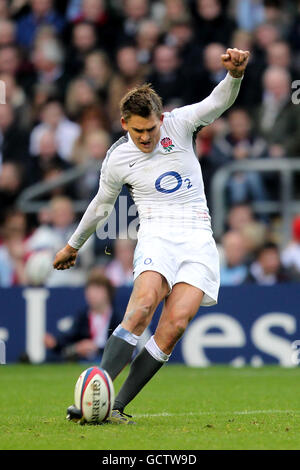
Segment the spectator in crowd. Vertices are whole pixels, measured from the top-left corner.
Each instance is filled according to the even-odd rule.
[[[105,131],[100,129],[99,130],[93,131],[87,134],[82,146],[81,147],[81,152],[74,153],[74,159],[77,159],[77,163],[84,163],[89,165],[84,174],[80,179],[78,184],[79,188],[77,192],[80,197],[84,199],[91,200],[95,195],[98,189],[99,183],[99,169],[100,171],[104,159],[111,142],[109,134]]]
[[[46,130],[52,131],[55,135],[55,139],[57,143],[58,152],[63,159],[67,161],[70,159],[72,149],[75,141],[78,137],[80,133],[80,126],[67,118],[64,112],[64,109],[61,103],[55,99],[49,99],[44,105],[41,112],[41,121],[32,131],[30,137],[30,151],[31,155],[37,155],[39,151],[39,144],[42,136]]]
[[[266,51],[269,46],[273,43],[281,39],[281,35],[279,30],[276,26],[269,23],[262,23],[255,29],[254,34],[254,42],[253,55],[254,53],[256,63],[260,66],[266,64]]]
[[[229,132],[223,137],[216,139],[213,149],[213,155],[216,165],[219,167],[229,162],[238,161],[242,161],[246,159],[258,159],[267,156],[268,151],[266,141],[262,138],[253,132],[250,117],[245,109],[232,108],[229,112],[228,116]],[[235,173],[229,178],[227,190],[228,190],[229,205],[251,201],[261,201],[267,199],[267,192],[262,178],[260,173],[254,171],[242,172],[240,171]]]
[[[99,112],[99,108],[92,107],[87,109],[82,113],[81,124],[81,133],[75,142],[72,150],[71,159],[72,162],[77,165],[78,164],[87,163],[90,158],[90,150],[87,145],[88,139],[90,135],[95,135],[102,136],[98,139],[96,139],[100,145],[101,150],[96,152],[96,155],[99,155],[110,140],[110,136],[106,130],[104,129],[105,123],[102,118],[102,114]],[[102,145],[100,142],[101,139]],[[94,149],[93,152],[94,155]]]
[[[112,79],[113,73],[108,56],[106,55],[104,51],[99,50],[95,50],[87,55],[85,59],[83,72],[84,76],[92,85],[97,93],[98,97],[105,107],[107,106],[108,95],[110,83]]]
[[[255,220],[254,214],[251,205],[246,203],[241,204],[237,204],[232,206],[228,212],[227,217],[227,227],[229,230],[240,231],[246,225],[253,223]]]
[[[54,198],[50,201],[49,212],[47,216],[47,223],[39,226],[28,240],[26,247],[27,253],[31,253],[42,249],[50,251],[53,255],[63,244],[67,242],[76,225],[75,220],[75,215],[72,201],[67,197],[63,196],[59,196]],[[88,271],[92,265],[93,261],[93,244],[94,236],[91,239],[84,248],[82,253],[76,266],[72,272],[65,272],[52,270],[50,275],[45,284],[50,287],[65,286],[79,286],[84,284],[84,280]]]
[[[272,66],[266,69],[263,76],[263,99],[261,104],[256,111],[255,116],[256,131],[265,138],[269,146],[269,155],[274,158],[297,155],[300,149],[299,136],[299,123],[300,113],[299,108],[292,103],[291,98],[291,78],[289,73],[285,68]]]
[[[82,72],[86,56],[91,52],[96,49],[97,45],[97,37],[96,26],[92,23],[85,21],[76,23],[73,27],[71,42],[70,46],[66,49],[65,64],[65,68],[69,73],[71,77],[75,77],[77,75]]]
[[[66,6],[66,10],[65,15],[68,22],[71,22],[75,20],[79,15],[81,11],[81,6],[82,0],[69,0],[67,5]]]
[[[191,21],[188,17],[182,16],[171,22],[170,20],[164,42],[168,45],[176,47],[179,58],[183,68],[186,70],[190,70],[195,75],[203,73],[203,61],[202,59],[203,51],[200,45],[195,40],[195,32]],[[199,82],[199,78],[197,76],[193,79]],[[195,96],[194,100],[196,100]]]
[[[4,162],[1,167],[0,172],[0,224],[6,211],[13,208],[16,202],[16,201],[22,190],[24,185],[24,173],[23,168],[20,164],[13,162]]]
[[[1,230],[0,259],[0,287],[10,287],[21,284],[26,284],[25,262],[26,254],[26,250],[27,222],[25,214],[17,210],[12,210],[6,214]]]
[[[24,166],[27,164],[28,158],[28,134],[19,127],[16,121],[12,104],[9,103],[0,105],[0,160],[7,161],[14,161],[19,163]]]
[[[0,73],[5,73],[13,76],[20,79],[21,71],[21,60],[19,50],[16,46],[12,45],[8,45],[0,47]]]
[[[5,84],[5,96],[6,102],[11,104],[14,114],[16,123],[19,128],[25,132],[29,131],[32,124],[31,106],[22,87],[18,85],[16,79],[13,75],[5,73],[0,73],[0,81]]]
[[[94,25],[98,34],[97,41],[100,47],[104,49],[107,53],[112,54],[114,51],[116,43],[116,33],[120,28],[120,24],[117,17],[113,16],[106,6],[105,0],[81,0],[81,8],[78,16],[73,21],[75,24],[82,21],[89,22]]]
[[[68,71],[65,71],[63,61],[64,63],[64,52],[60,43],[55,39],[51,39],[38,41],[35,44],[32,55],[32,61],[34,68],[34,74],[32,78],[33,83],[49,83],[55,86],[57,97],[58,95],[62,101],[64,99],[67,85],[70,77],[69,76]]]
[[[292,226],[292,240],[283,250],[281,254],[281,261],[284,267],[293,271],[294,277],[300,280],[300,216],[298,215],[293,219]]]
[[[265,68],[265,64],[264,61],[258,60],[255,52],[254,51],[254,39],[252,34],[244,30],[239,29],[234,32],[232,40],[232,47],[234,47],[243,50],[247,50],[251,53],[247,67],[247,74],[244,75],[243,80],[243,85],[240,89],[239,94],[235,102],[235,105],[251,110],[260,104],[262,96],[262,90],[261,77]]]
[[[226,11],[222,10],[221,0],[195,0],[195,10],[194,12],[195,28],[198,40],[203,46],[205,46],[213,42],[221,43],[228,48],[234,30],[237,26],[234,20],[227,15]]]
[[[126,286],[133,286],[133,258],[135,246],[135,241],[128,239],[117,238],[114,245],[114,259],[106,266],[105,273],[115,287]]]
[[[0,47],[11,45],[15,44],[16,40],[16,27],[14,22],[9,20],[1,19],[0,20]]]
[[[124,46],[119,48],[116,55],[117,73],[112,79],[109,88],[108,110],[111,124],[112,131],[116,133],[123,133],[120,122],[120,113],[119,104],[122,97],[131,88],[141,85],[144,81],[143,73],[139,65],[137,57],[137,49],[133,46]]]
[[[32,185],[33,184],[42,181],[45,177],[48,171],[57,168],[64,170],[70,169],[70,164],[63,159],[58,152],[58,145],[57,145],[55,133],[51,130],[44,129],[40,135],[38,147],[38,154],[32,157],[29,164],[28,173],[28,177]]]
[[[157,15],[154,8],[153,14],[155,21],[159,22],[163,30],[168,30],[171,24],[175,22],[175,23],[185,19],[189,20],[191,15],[190,16],[190,12],[189,3],[184,0],[164,0],[160,5],[161,8],[158,10],[157,8]]]
[[[31,116],[30,119],[30,129],[31,129],[40,123],[41,116],[43,108],[47,102],[55,98],[56,98],[56,90],[54,84],[36,83],[32,88],[32,93],[30,99]]]
[[[220,60],[220,56],[225,53],[225,49],[223,45],[219,43],[210,43],[204,48],[203,55],[203,65],[204,69],[200,75],[193,84],[192,96],[194,102],[200,101],[209,95],[218,84],[222,80],[225,78],[226,73],[223,66]],[[202,84],[199,87],[199,81]]]
[[[236,20],[239,28],[243,30],[251,32],[259,25],[265,20],[265,15],[264,0],[244,0],[241,2],[236,0],[233,2],[234,6],[234,11]]]
[[[6,0],[0,0],[0,19],[4,19],[2,20],[8,19],[11,13],[13,14],[14,13],[13,9],[13,5],[9,5],[8,1]]]
[[[79,122],[81,130],[80,138],[83,138],[90,132],[102,129],[103,130],[109,130],[108,118],[105,113],[105,109],[94,104],[86,107],[82,111],[79,118]]]
[[[190,100],[185,96],[189,93],[186,87],[186,77],[182,70],[176,47],[164,45],[159,45],[155,48],[153,62],[154,68],[152,73],[148,76],[146,80],[151,83],[156,91],[162,98],[165,107],[167,108],[174,102],[181,105],[185,104]]]
[[[291,49],[288,43],[282,40],[278,40],[270,44],[266,49],[266,62],[268,67],[278,67],[286,69],[290,74],[292,80],[298,79],[298,71],[295,66],[292,60]]]
[[[59,44],[61,44],[57,37],[55,30],[51,25],[42,25],[44,26],[40,26],[36,34],[34,42],[33,47],[39,46],[43,43],[47,43],[48,41],[52,42],[56,42]]]
[[[75,316],[71,327],[66,331],[62,332],[55,336],[46,332],[44,339],[45,344],[48,349],[60,355],[63,360],[99,360],[107,340],[121,320],[120,316],[113,307],[113,302],[114,290],[109,280],[95,270],[90,272],[85,287],[85,295],[86,307]]]
[[[214,141],[218,135],[222,135],[224,132],[224,126],[227,127],[224,119],[220,118],[213,123],[205,127],[199,132],[197,134],[195,142],[196,145],[195,150],[201,166],[201,170],[204,182],[205,190],[208,206],[211,210],[211,181],[214,174],[218,167],[217,167],[216,163],[213,158],[212,152]]]
[[[65,19],[55,11],[53,5],[53,0],[30,0],[31,12],[23,16],[18,20],[17,27],[18,28],[17,35],[18,43],[22,46],[27,48],[31,47],[35,39],[36,34],[39,28],[43,25],[50,25],[54,27],[57,34],[62,34],[65,24]]]
[[[253,57],[253,53],[252,55],[254,40],[253,35],[249,32],[242,29],[236,29],[233,34],[232,39],[232,47],[234,47],[243,50],[247,50],[252,53],[251,54],[250,58],[249,56],[249,61],[248,63],[254,60]]]
[[[149,0],[125,0],[122,2],[123,12],[123,16],[124,18],[120,34],[119,33],[118,42],[120,44],[134,44],[136,36],[140,23],[144,20],[148,18],[150,9]]]
[[[244,282],[248,274],[248,269],[246,260],[247,256],[246,244],[240,232],[231,230],[233,231],[226,232],[222,238],[221,262],[220,271],[220,281],[222,286],[229,285],[239,285]]]
[[[299,35],[300,27],[300,1],[298,0],[298,1],[294,3],[297,3],[297,10],[292,20],[292,23],[287,35],[288,35],[289,44],[290,44],[293,50],[297,55],[296,57],[299,59],[300,47],[300,33]]]
[[[100,101],[97,95],[95,86],[87,77],[79,76],[70,82],[67,90],[65,103],[66,109],[69,117],[76,121],[78,121],[82,112],[90,106],[96,106],[100,107]]]
[[[249,259],[253,258],[254,255],[257,251],[265,242],[268,235],[267,225],[257,219],[254,214],[252,208],[249,204],[244,203],[240,204],[237,204],[231,207],[228,212],[227,219],[227,226],[229,230],[238,231],[243,236],[246,247],[248,254]]]
[[[260,249],[257,254],[255,261],[251,264],[249,270],[249,274],[245,282],[250,283],[254,283],[260,285],[273,285],[277,283],[286,282],[291,281],[293,278],[291,272],[290,272],[282,266],[280,259],[280,254],[278,246],[274,243],[270,242],[266,242]]]
[[[276,26],[280,32],[281,36],[286,36],[290,21],[288,10],[291,8],[291,5],[286,6],[282,0],[264,0],[264,10],[265,22]]]
[[[143,20],[139,25],[138,30],[136,35],[137,57],[139,64],[143,65],[147,65],[151,64],[154,49],[158,42],[160,34],[160,29],[158,25],[155,21],[151,20]]]
[[[91,131],[80,137],[75,143],[73,150],[72,157],[72,161],[76,164],[88,163],[89,161],[98,162],[100,167],[103,159],[104,159],[111,142],[109,133],[108,133],[102,129],[96,129]],[[99,176],[97,173],[97,179]]]

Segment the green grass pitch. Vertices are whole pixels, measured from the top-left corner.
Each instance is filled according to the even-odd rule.
[[[65,421],[65,409],[73,402],[73,389],[80,372],[88,366],[73,365],[46,365],[42,366],[12,365],[0,366],[0,449],[66,449],[125,450],[136,449],[157,450],[186,449],[190,450],[215,449],[300,449],[300,410],[299,393],[300,369],[283,369],[278,367],[248,368],[237,369],[219,366],[203,369],[190,368],[180,365],[167,365],[161,370],[128,407],[126,411],[133,414],[138,426],[107,425],[97,426],[83,426]],[[115,384],[117,391],[125,375],[125,370]]]

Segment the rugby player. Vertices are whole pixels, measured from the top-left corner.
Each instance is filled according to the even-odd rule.
[[[108,151],[102,166],[98,193],[87,208],[76,230],[65,247],[57,253],[53,265],[58,270],[67,269],[74,265],[80,248],[99,225],[106,222],[123,185],[128,186],[138,210],[140,225],[134,259],[134,287],[123,320],[113,333],[106,345],[100,366],[108,372],[113,380],[131,359],[135,347],[141,334],[149,324],[159,303],[164,300],[164,305],[155,333],[131,363],[129,374],[115,399],[114,409],[110,418],[110,422],[132,424],[131,416],[124,413],[124,409],[169,358],[175,345],[201,306],[217,304],[219,285],[219,259],[211,227],[211,221],[204,191],[201,169],[194,151],[194,138],[201,128],[210,124],[234,103],[239,91],[243,75],[249,59],[249,52],[230,48],[220,58],[228,74],[203,101],[163,113],[161,99],[148,83],[129,91],[121,101],[121,124],[126,133]],[[79,411],[72,405],[68,410],[69,419],[78,418]]]

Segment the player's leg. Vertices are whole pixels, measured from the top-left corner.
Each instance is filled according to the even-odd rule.
[[[177,342],[181,337],[186,329],[190,321],[193,319],[200,307],[204,294],[202,290],[184,282],[180,282],[174,286],[172,293],[166,303],[166,307],[163,311],[154,336],[155,343],[164,353],[170,355],[174,348]]]
[[[184,332],[188,324],[196,314],[201,304],[204,294],[201,290],[186,283],[178,283],[174,287],[170,296],[166,299],[159,323],[155,333],[141,351],[132,362],[129,375],[118,394],[115,400],[114,408],[123,412],[125,407],[139,392],[169,358],[176,343],[180,338]]]
[[[132,293],[122,322],[112,334],[106,344],[100,366],[108,372],[113,381],[129,361],[131,361],[132,354],[135,347],[140,336],[149,324],[154,313],[158,305],[167,294],[169,289],[168,285],[164,277],[159,273],[152,271],[147,271],[140,274],[135,281]]]
[[[153,271],[145,271],[139,275],[135,281],[132,293],[122,322],[112,334],[106,344],[100,366],[107,371],[113,380],[131,360],[134,349],[140,336],[151,321],[152,316],[161,300],[166,296],[169,290],[168,283],[162,275]],[[67,409],[67,419],[76,422],[82,419],[81,412],[73,405]],[[113,412],[110,421],[118,423],[130,424],[132,422],[118,412],[116,417]]]
[[[160,274],[154,271],[145,271],[138,276],[135,281],[122,323],[117,327],[108,340],[105,346],[100,366],[108,372],[113,381],[121,371],[131,360],[134,349],[140,336],[149,324],[158,304],[163,300],[169,291],[169,287],[165,278]],[[76,422],[81,418],[81,412],[73,405],[67,409],[67,419]],[[110,417],[112,422],[129,424],[132,423],[123,416],[119,415]]]

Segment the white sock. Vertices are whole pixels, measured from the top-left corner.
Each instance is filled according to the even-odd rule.
[[[171,354],[168,355],[163,352],[157,345],[155,341],[154,336],[152,336],[148,341],[145,346],[145,347],[151,356],[155,359],[160,362],[167,362],[169,359],[171,355]]]

